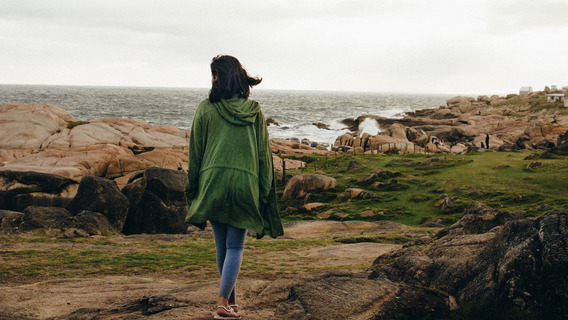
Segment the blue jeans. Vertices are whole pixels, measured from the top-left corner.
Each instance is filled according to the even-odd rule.
[[[220,297],[228,298],[229,302],[233,304],[236,300],[235,293],[235,286],[238,274],[240,270],[246,233],[246,229],[237,228],[230,225],[213,221],[210,221],[214,235],[216,247],[216,258],[218,270],[221,278],[219,293]]]

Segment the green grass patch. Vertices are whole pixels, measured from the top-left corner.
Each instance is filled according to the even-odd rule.
[[[543,164],[533,169],[525,170],[531,160],[524,160],[531,152],[487,152],[462,155],[451,155],[447,154],[432,156],[421,154],[397,155],[388,155],[340,153],[329,155],[326,168],[324,155],[310,155],[305,157],[318,159],[317,171],[323,171],[326,175],[336,178],[338,185],[335,189],[310,198],[307,202],[323,202],[327,204],[326,210],[336,209],[349,215],[342,220],[378,220],[387,219],[411,225],[418,225],[426,217],[441,218],[446,225],[459,220],[464,209],[473,204],[479,202],[506,211],[525,211],[528,215],[537,216],[554,209],[567,208],[568,191],[564,177],[568,176],[568,159],[564,157],[547,157],[537,159]],[[383,183],[373,188],[369,185],[360,185],[357,181],[376,170],[387,170],[392,177],[386,177],[376,180]],[[344,190],[350,187],[357,187],[376,194],[376,199],[352,199],[348,201],[343,197]],[[442,194],[448,195],[453,201],[454,206],[447,208],[435,205]],[[287,200],[280,203],[281,211],[290,206],[299,208],[305,204],[303,200]],[[358,214],[369,207],[383,215],[367,219],[361,218]],[[297,219],[318,219],[313,213],[298,212],[287,221]],[[351,159],[359,162],[364,170],[345,171]],[[314,168],[309,165],[301,173],[309,174],[314,172]],[[549,210],[536,210],[542,203],[550,206]],[[290,170],[289,175],[301,174],[299,170]],[[396,179],[396,184],[388,184],[391,179]]]
[[[87,121],[67,121],[67,128],[71,130],[72,129],[77,126],[90,123]]]
[[[69,239],[59,238],[25,238],[13,236],[1,238],[3,243],[9,244],[18,243],[26,244],[33,248],[35,243],[43,243],[35,249],[0,251],[0,283],[28,283],[51,279],[86,277],[95,277],[105,275],[130,275],[159,274],[165,276],[186,276],[193,279],[192,273],[197,272],[213,276],[217,275],[214,238],[182,237],[170,241],[150,240],[127,240],[116,238],[99,240],[88,238]],[[302,240],[272,239],[259,240],[247,237],[245,245],[245,257],[242,270],[250,273],[275,271],[282,272],[301,272],[304,266],[277,266],[273,259],[264,259],[265,253],[280,252],[287,255],[292,255],[294,250],[323,246],[338,243],[331,239]]]

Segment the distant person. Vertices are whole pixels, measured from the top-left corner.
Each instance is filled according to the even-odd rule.
[[[485,145],[484,142],[481,142],[481,148],[484,149],[485,149]]]
[[[437,138],[433,138],[432,141],[432,142],[436,147],[437,148],[438,148],[440,143],[438,139]]]
[[[266,234],[275,237],[282,235],[283,231],[276,205],[272,158],[266,122],[259,104],[255,101],[249,99],[250,88],[260,83],[263,79],[249,76],[238,60],[232,56],[224,55],[213,58],[211,63],[212,85],[208,98],[200,103],[196,111],[191,129],[189,145],[188,181],[185,190],[189,208],[186,221],[204,228],[207,220],[211,224],[215,238],[217,266],[221,279],[215,319],[241,318],[236,301],[236,280],[241,267],[243,251],[247,229],[255,231],[259,238]]]
[[[485,141],[485,145],[488,150],[489,148],[489,140],[490,138],[488,134],[486,134]]]

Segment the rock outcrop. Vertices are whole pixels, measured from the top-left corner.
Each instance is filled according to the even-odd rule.
[[[20,229],[23,231],[28,231],[42,228],[61,229],[67,227],[65,221],[72,218],[72,216],[66,209],[57,207],[49,207],[29,206],[24,210]]]
[[[384,254],[377,258],[367,273],[326,274],[309,282],[296,284],[291,289],[288,297],[278,308],[281,315],[293,311],[296,319],[342,319],[347,315],[363,319],[441,319],[448,318],[465,306],[478,306],[482,318],[484,305],[489,304],[497,307],[486,312],[498,312],[503,315],[512,314],[529,315],[533,318],[564,319],[568,316],[568,252],[566,245],[568,239],[568,210],[554,210],[537,219],[519,219],[517,215],[477,205],[468,209],[464,219],[438,235],[438,239],[425,242],[420,241],[406,245],[401,249]],[[337,304],[351,309],[334,308],[333,312],[329,311],[329,302],[337,300]]]
[[[89,176],[85,176],[81,180],[77,194],[73,199],[65,208],[74,215],[86,210],[103,214],[114,227],[115,230],[122,231],[127,216],[129,205],[129,200],[119,189],[117,185],[114,181],[104,178]]]
[[[78,183],[71,179],[61,176],[50,174],[34,172],[28,172],[8,171],[0,171],[0,210],[10,210],[22,212],[27,206],[42,206],[65,207],[73,198],[77,194]]]
[[[132,174],[150,167],[159,166],[175,169],[187,169],[187,156],[188,134],[174,127],[160,126],[153,126],[145,121],[128,119],[110,118],[97,119],[89,121],[78,121],[63,109],[57,106],[42,104],[0,105],[0,171],[10,170],[15,171],[30,171],[55,174],[79,181],[82,176],[90,175],[114,179]]]
[[[541,92],[535,92],[524,96],[510,95],[504,98],[495,95],[490,97],[482,96],[476,98],[459,96],[449,99],[445,106],[433,109],[424,109],[409,113],[402,119],[389,119],[377,116],[361,116],[355,119],[346,119],[342,122],[353,132],[344,134],[336,139],[333,148],[337,150],[347,150],[361,148],[360,152],[366,151],[388,153],[435,153],[439,152],[464,153],[481,148],[495,150],[517,150],[522,149],[553,148],[560,145],[559,138],[568,128],[568,117],[558,110],[547,104],[545,94]],[[382,130],[376,136],[360,135],[357,131],[359,126],[367,118],[373,118]],[[490,136],[490,144],[486,146],[486,135]]]
[[[324,154],[328,152],[326,147],[318,148],[318,146],[313,147],[308,141],[304,141],[305,143],[297,142],[284,139],[274,138],[270,140],[271,142],[271,150],[274,154],[281,155],[291,155],[299,153],[306,154]]]
[[[320,192],[335,188],[337,184],[337,182],[334,178],[319,174],[305,174],[303,175],[299,175],[292,177],[287,184],[282,197],[286,199],[304,198],[310,194],[316,192]]]
[[[0,210],[0,234],[10,234],[19,232],[19,228],[21,223],[22,218],[24,214],[21,212],[6,210]]]
[[[187,214],[187,205],[184,191],[187,180],[187,174],[181,171],[161,168],[150,168],[139,174],[132,177],[129,183],[122,191],[129,200],[130,204],[128,212],[128,216],[124,224],[123,233],[127,234],[150,233],[186,233],[188,225],[184,222]]]
[[[24,172],[0,171],[0,177],[3,178],[0,207],[0,234],[10,234],[42,229],[51,235],[80,236],[122,232],[126,234],[153,233],[171,233],[178,234],[187,232],[188,226],[185,222],[187,207],[184,190],[187,179],[186,172],[161,168],[150,168],[133,177],[126,187],[121,191],[113,180],[92,176],[84,176],[79,185],[73,180],[64,177],[42,173]],[[74,191],[72,198],[65,196],[70,185]]]
[[[105,118],[86,121],[79,121],[60,107],[44,104],[8,104],[0,106],[0,172],[5,171],[36,172],[62,176],[79,182],[83,176],[96,176],[115,180],[120,189],[127,184],[131,176],[152,167],[158,167],[176,170],[187,170],[189,133],[170,126],[152,126],[147,121],[118,118]],[[307,144],[281,139],[271,139],[271,148],[274,154],[275,170],[282,172],[282,160],[276,155],[291,155],[309,153],[328,153],[326,146]],[[287,159],[288,169],[294,169],[304,165],[303,161]]]

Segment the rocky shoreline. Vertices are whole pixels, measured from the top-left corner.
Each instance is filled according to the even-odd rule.
[[[122,189],[134,173],[153,167],[187,170],[187,154],[188,132],[169,126],[153,126],[145,121],[119,118],[105,118],[88,121],[79,121],[60,107],[42,104],[35,105],[9,104],[0,106],[0,170],[31,171],[56,174],[79,181],[85,174],[113,179]],[[526,95],[491,96],[469,97],[455,97],[447,101],[446,105],[435,109],[425,109],[409,113],[402,119],[392,119],[376,116],[362,116],[352,119],[342,121],[351,132],[338,137],[331,150],[382,153],[463,153],[488,150],[509,151],[524,149],[559,149],[564,152],[568,147],[568,113],[561,103],[546,103],[546,92],[534,92]],[[280,171],[282,161],[279,156],[328,152],[326,147],[305,140],[291,139],[271,139],[271,146],[275,159],[275,169]],[[374,120],[380,131],[376,136],[360,132],[359,125],[370,119]],[[287,159],[287,168],[297,168],[303,164],[298,161]]]
[[[11,235],[42,230],[47,236],[72,238],[118,234],[180,234],[188,232],[184,217],[187,210],[183,191],[186,179],[188,133],[173,127],[153,126],[144,121],[112,118],[79,121],[59,107],[50,105],[0,105],[0,234]],[[286,286],[273,289],[285,293],[278,302],[270,300],[275,318],[293,317],[299,319],[344,319],[346,314],[355,319],[375,319],[442,318],[471,303],[483,306],[489,301],[497,301],[503,308],[531,315],[545,315],[552,319],[568,316],[567,267],[568,211],[553,210],[536,219],[521,219],[521,214],[476,205],[464,210],[462,219],[431,238],[416,240],[399,249],[379,256],[365,273],[333,272],[286,281]],[[523,96],[452,98],[441,108],[420,110],[398,120],[369,116],[343,121],[354,133],[338,137],[333,150],[360,153],[465,153],[475,151],[511,151],[523,149],[539,149],[563,155],[568,154],[568,110],[559,104],[547,103],[543,91]],[[307,142],[271,139],[275,170],[299,168],[305,164],[290,157],[333,152]],[[309,175],[294,176],[284,190],[283,198],[305,197],[307,193],[316,193],[335,183],[333,178],[314,173],[320,186],[308,181]],[[371,117],[383,130],[376,135],[358,134],[359,125]],[[69,314],[68,318],[84,318],[116,311],[103,309]],[[361,189],[345,190],[346,197],[372,197]],[[171,296],[151,297],[169,305]],[[381,172],[371,172],[368,183]],[[180,309],[188,304],[175,300]],[[329,301],[335,306],[331,311]]]
[[[183,187],[186,181],[188,132],[169,126],[153,126],[142,120],[111,118],[79,121],[60,107],[45,104],[35,105],[0,105],[0,210],[10,210],[9,216],[19,221],[24,229],[31,226],[21,221],[47,216],[60,222],[43,222],[49,225],[65,225],[81,234],[113,232],[140,233],[184,233],[185,202],[183,198]],[[464,153],[474,151],[510,151],[522,149],[544,149],[561,154],[568,152],[568,111],[561,104],[547,103],[545,92],[534,92],[523,96],[510,95],[505,98],[481,96],[477,98],[457,97],[448,100],[445,106],[413,112],[402,119],[390,119],[374,116],[364,116],[343,121],[353,133],[338,137],[331,151],[306,141],[271,139],[271,147],[274,157],[276,177],[281,179],[283,168],[296,169],[306,165],[300,158],[310,154],[325,154],[339,150],[358,153]],[[83,211],[103,213],[109,221],[86,222],[97,226],[80,229],[72,219]],[[373,119],[382,130],[377,135],[359,134],[359,125],[369,119]],[[153,211],[172,216],[170,220],[149,219]],[[283,193],[283,198],[287,197],[298,179],[291,179]],[[94,208],[92,203],[113,203],[119,207],[105,208]],[[68,212],[44,212],[46,207],[62,208]]]
[[[567,148],[565,136],[568,130],[568,115],[562,103],[546,103],[546,92],[535,92],[525,95],[508,95],[505,99],[495,95],[491,97],[481,96],[476,98],[459,96],[448,100],[445,106],[434,109],[425,109],[410,113],[402,119],[391,119],[374,116],[362,116],[355,119],[343,120],[353,133],[338,137],[334,145],[336,149],[354,149],[357,153],[375,151],[402,153],[427,152],[448,153],[463,153],[486,150],[505,151],[559,148],[565,152]],[[378,135],[358,134],[359,125],[368,118],[374,119],[382,131]]]

